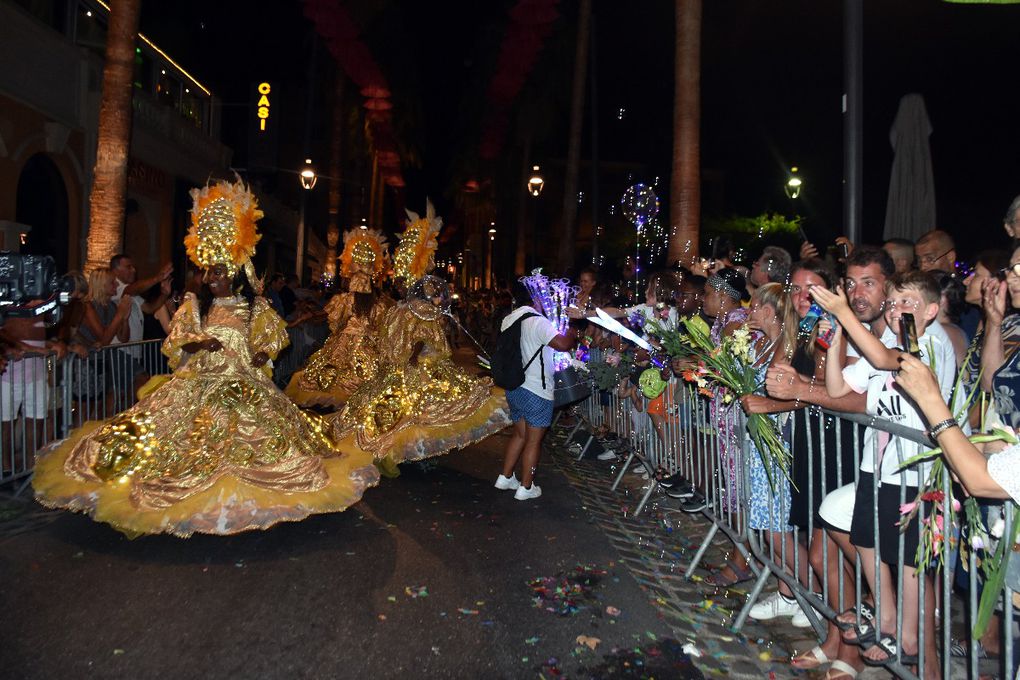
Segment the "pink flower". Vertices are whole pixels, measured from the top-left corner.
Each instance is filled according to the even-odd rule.
[[[901,504],[899,510],[901,515],[905,515],[909,514],[914,511],[917,506],[917,501]]]
[[[611,353],[606,356],[605,360],[606,364],[614,367],[619,365],[620,361],[620,355],[613,353]]]
[[[961,509],[961,503],[954,497],[952,500],[951,506],[954,512],[958,513]]]

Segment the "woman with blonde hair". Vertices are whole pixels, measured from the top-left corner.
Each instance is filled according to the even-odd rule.
[[[117,281],[110,268],[101,268],[92,271],[89,275],[88,292],[83,320],[78,332],[87,347],[97,348],[122,342],[129,337],[127,324],[132,304],[132,296],[123,296],[119,305],[112,302],[111,297],[116,294]]]

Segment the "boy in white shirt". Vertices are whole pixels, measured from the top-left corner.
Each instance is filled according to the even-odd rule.
[[[876,590],[874,527],[876,457],[879,480],[877,504],[879,528],[881,619],[877,632],[863,625],[858,629],[858,643],[878,642],[862,653],[867,664],[882,665],[895,661],[898,650],[905,666],[917,664],[919,583],[916,562],[918,541],[917,514],[904,530],[899,526],[901,486],[908,502],[915,499],[920,481],[926,478],[931,464],[922,464],[900,471],[900,462],[920,451],[919,445],[868,427],[860,468],[850,539],[860,555],[862,567],[873,594]],[[902,329],[902,314],[913,314],[922,361],[934,367],[943,397],[948,399],[954,383],[955,353],[943,335],[928,330],[938,313],[941,294],[935,279],[929,273],[914,271],[896,275],[887,282],[884,316],[887,328],[879,340],[856,318],[843,295],[815,287],[810,291],[816,301],[836,317],[843,331],[837,330],[828,350],[826,369],[826,390],[833,399],[854,392],[867,394],[866,413],[915,429],[925,429],[926,423],[913,401],[895,387],[894,372],[898,366],[898,339],[892,329]],[[896,621],[895,596],[892,567],[896,564],[901,530],[904,541],[902,640],[895,640]],[[930,576],[925,576],[925,625],[926,659],[936,659],[934,620],[934,586]],[[844,332],[859,349],[862,359],[841,369],[839,359]],[[822,321],[819,331],[823,334],[830,326]]]

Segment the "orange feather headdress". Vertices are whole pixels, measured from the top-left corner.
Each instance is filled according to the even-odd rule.
[[[344,249],[340,257],[342,277],[350,279],[349,289],[355,292],[368,292],[371,288],[371,281],[382,277],[386,266],[388,255],[388,246],[386,238],[379,230],[357,228],[344,232]]]
[[[234,276],[240,268],[244,268],[251,284],[258,290],[261,286],[254,274],[251,258],[261,237],[257,230],[256,222],[263,217],[256,198],[241,179],[237,178],[236,182],[220,181],[202,188],[192,189],[190,193],[193,201],[191,226],[184,240],[187,256],[198,267],[206,269],[218,264],[226,265],[230,276]]]
[[[394,278],[402,278],[414,282],[435,268],[434,254],[438,246],[438,236],[443,226],[442,219],[436,216],[433,204],[428,199],[424,218],[409,210],[405,210],[408,216],[407,229],[398,235],[400,242],[394,254]]]

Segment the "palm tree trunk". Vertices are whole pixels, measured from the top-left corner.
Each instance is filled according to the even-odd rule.
[[[573,81],[569,138],[564,187],[562,224],[557,262],[557,268],[560,273],[564,274],[573,269],[576,251],[576,221],[578,210],[577,195],[584,107],[586,74],[591,8],[591,0],[581,0],[579,14]]]
[[[702,0],[676,0],[675,12],[676,30],[674,115],[674,141],[671,186],[670,215],[671,225],[667,262],[672,265],[678,262],[688,265],[698,256],[700,220],[700,59],[702,10]]]
[[[96,161],[90,197],[90,219],[87,240],[86,271],[108,266],[110,258],[119,253],[122,247],[127,185],[127,172],[131,133],[134,53],[139,20],[141,0],[119,0],[111,4],[108,28],[101,103],[99,115]]]
[[[329,222],[327,228],[327,252],[324,270],[329,277],[336,277],[337,249],[340,232],[340,209],[342,194],[342,184],[341,180],[342,168],[341,160],[344,125],[343,105],[345,84],[345,77],[338,68],[336,72],[332,117],[332,127],[329,171],[330,179],[328,201]]]

